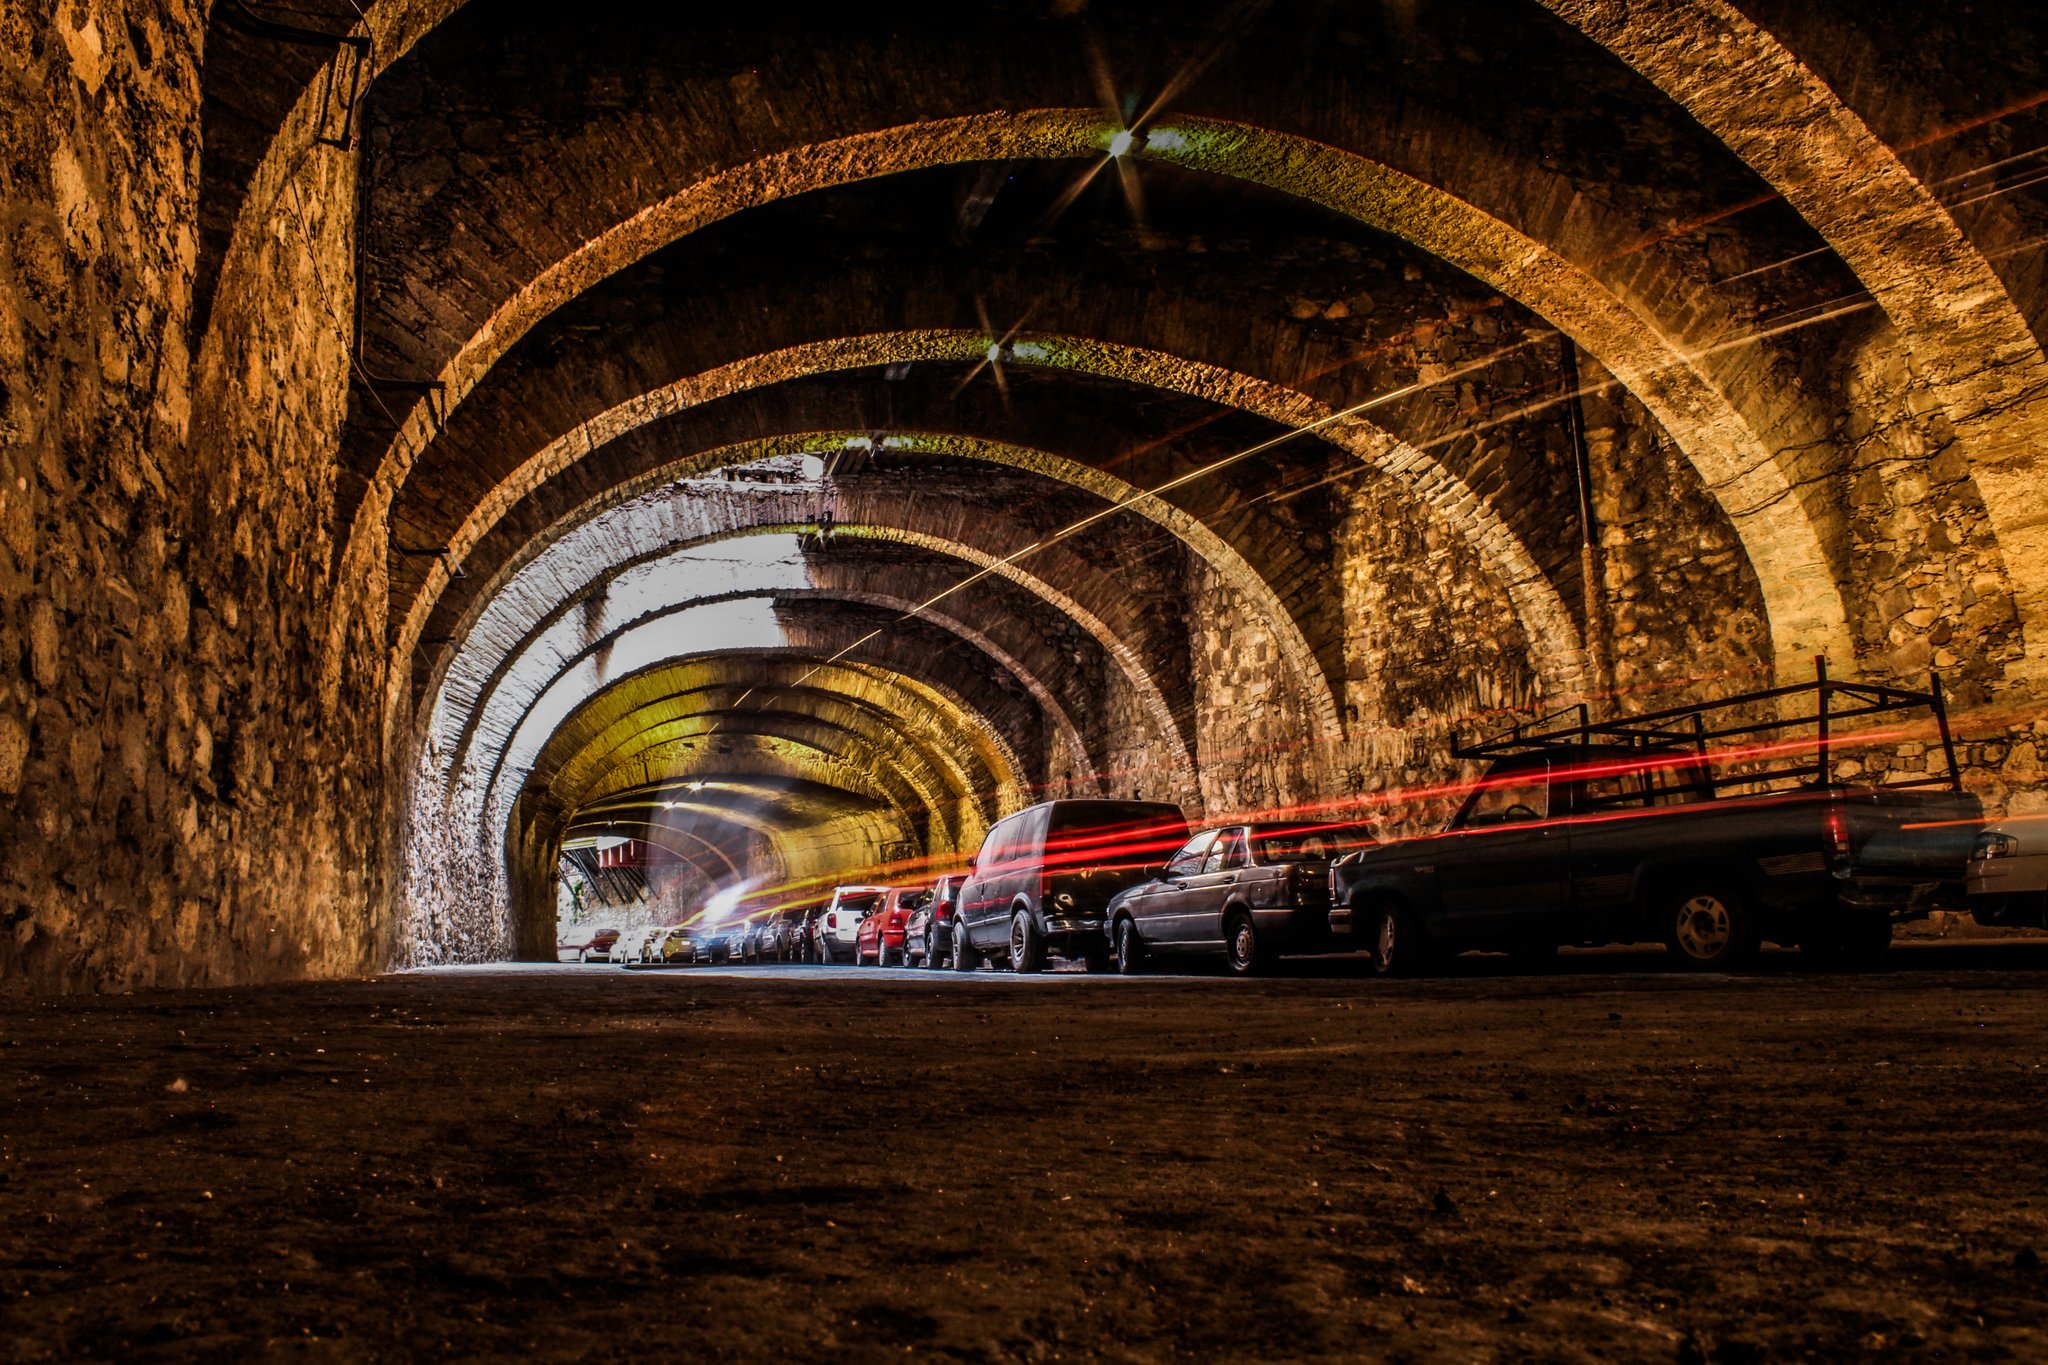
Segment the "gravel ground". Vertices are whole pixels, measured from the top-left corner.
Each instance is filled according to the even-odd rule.
[[[569,1357],[1572,1360],[2047,1359],[2048,945],[1901,948],[1873,975],[1806,976],[1778,959],[1748,978],[1684,978],[1628,953],[1571,957],[1564,972],[1520,978],[1475,961],[1453,979],[1392,985],[1317,967],[1277,980],[956,977],[797,968],[639,973],[604,967],[427,973],[367,981],[0,1005],[0,1356],[34,1359]]]

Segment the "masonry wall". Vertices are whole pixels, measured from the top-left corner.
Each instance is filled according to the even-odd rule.
[[[279,306],[302,295],[285,271],[265,271],[223,291],[223,329],[245,340],[196,375],[189,343],[199,168],[200,5],[185,0],[9,5],[0,23],[0,519],[0,989],[11,991],[234,981],[342,972],[380,965],[376,750],[318,704],[309,647],[324,616],[329,553],[327,472],[338,428],[344,343],[317,314]],[[332,203],[347,168],[321,165],[318,201]],[[311,254],[287,238],[280,259]]]

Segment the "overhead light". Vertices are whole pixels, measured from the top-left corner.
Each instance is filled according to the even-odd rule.
[[[1114,135],[1109,144],[1109,155],[1113,158],[1123,157],[1131,151],[1134,145],[1134,134],[1128,130],[1121,130]]]

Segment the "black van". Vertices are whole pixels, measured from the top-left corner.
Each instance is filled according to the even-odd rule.
[[[1188,839],[1188,825],[1179,807],[1169,803],[1101,800],[1057,800],[1036,805],[998,822],[986,835],[960,896],[955,967],[969,968],[981,957],[1006,953],[1011,970],[1031,973],[1043,969],[1049,950],[1086,961],[1093,970],[1109,965],[1109,945],[1104,928],[1106,903],[1119,891],[1144,879]]]

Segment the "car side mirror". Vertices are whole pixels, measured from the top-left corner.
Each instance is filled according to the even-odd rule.
[[[1165,878],[1167,863],[1154,863],[1146,866],[1143,871],[1148,880],[1161,880]]]

